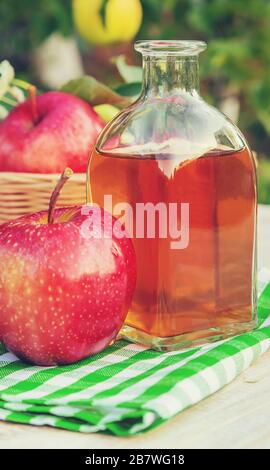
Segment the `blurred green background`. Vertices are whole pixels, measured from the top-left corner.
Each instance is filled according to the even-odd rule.
[[[239,125],[249,141],[259,160],[259,201],[265,203],[270,203],[270,1],[264,0],[91,0],[0,0],[0,60],[8,59],[15,68],[17,76],[38,85],[42,89],[58,88],[70,79],[77,77],[84,73],[90,73],[110,86],[121,83],[121,78],[112,58],[124,54],[128,63],[140,63],[140,58],[134,54],[132,44],[136,32],[136,38],[189,39],[201,39],[208,42],[208,49],[201,57],[201,86],[204,97],[224,112]],[[126,21],[121,20],[119,10],[127,8],[131,12]],[[105,33],[109,23],[118,31],[118,37]],[[142,22],[140,18],[140,5],[143,11]],[[126,30],[134,31],[129,38]]]

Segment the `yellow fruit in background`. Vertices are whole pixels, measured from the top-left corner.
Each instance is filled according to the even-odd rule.
[[[126,42],[132,40],[137,33],[141,25],[143,12],[140,0],[73,0],[73,16],[76,27],[81,36],[92,44],[98,45],[102,45],[120,42]],[[104,15],[102,18],[102,10]]]

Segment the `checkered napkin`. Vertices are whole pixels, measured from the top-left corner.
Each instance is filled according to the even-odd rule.
[[[163,353],[150,350],[140,346],[119,341],[101,353],[70,366],[52,367],[44,367],[30,366],[22,362],[0,345],[0,419],[11,422],[35,425],[48,425],[69,430],[83,432],[108,432],[121,436],[133,435],[153,428],[185,409],[217,391],[232,380],[254,362],[256,358],[266,351],[270,345],[270,271],[263,270],[259,277],[259,315],[260,323],[258,329],[213,344],[175,352]]]

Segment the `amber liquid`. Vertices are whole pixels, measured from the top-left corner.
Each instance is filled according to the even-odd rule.
[[[112,194],[114,204],[127,201],[135,210],[136,203],[180,202],[189,202],[189,244],[185,249],[175,250],[171,249],[171,239],[147,238],[133,239],[137,257],[137,286],[132,305],[127,320],[128,325],[156,337],[170,337],[201,330],[226,327],[231,324],[252,321],[253,289],[256,210],[256,181],[253,157],[247,148],[234,152],[212,152],[199,158],[179,163],[177,157],[169,155],[154,155],[144,157],[105,155],[94,152],[91,163],[91,183],[94,202],[103,205],[103,194]]]

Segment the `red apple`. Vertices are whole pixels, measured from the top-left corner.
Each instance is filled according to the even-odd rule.
[[[45,211],[25,216],[0,226],[0,338],[7,348],[23,360],[42,365],[51,365],[72,363],[102,350],[115,339],[124,321],[131,302],[136,280],[136,268],[135,255],[132,243],[119,223],[104,210],[91,206],[89,216],[83,214],[80,207],[70,207],[55,210],[52,197],[49,213]],[[101,237],[95,231],[101,216]],[[109,231],[111,220],[113,229],[112,236]]]
[[[89,155],[99,133],[105,124],[91,106],[79,98],[63,92],[48,92],[28,100],[14,108],[4,121],[0,123],[0,171],[6,171],[40,173],[62,173],[67,166],[71,166],[75,172],[85,172]]]

